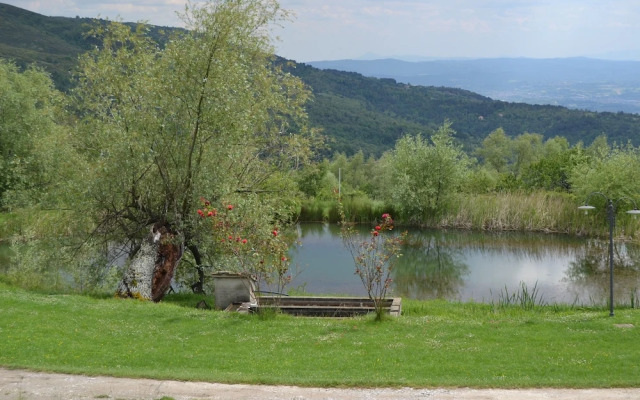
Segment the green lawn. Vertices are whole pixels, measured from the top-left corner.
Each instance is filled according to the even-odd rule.
[[[160,304],[133,300],[103,299],[72,295],[51,295],[25,291],[0,283],[0,366],[70,373],[241,383],[283,384],[309,386],[390,386],[549,387],[640,387],[640,310],[620,309],[612,319],[606,310],[557,309],[549,307],[527,312],[517,308],[498,309],[492,305],[404,301],[404,316],[377,324],[369,317],[338,319],[293,317],[281,315],[271,318],[194,309],[197,298],[174,297]]]

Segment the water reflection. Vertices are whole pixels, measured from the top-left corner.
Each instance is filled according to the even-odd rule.
[[[395,292],[399,296],[422,300],[438,298],[443,299],[458,298],[460,289],[464,283],[464,276],[469,275],[469,266],[465,263],[462,250],[445,244],[446,238],[442,235],[429,235],[413,234],[408,244],[404,246],[402,260],[394,271]]]
[[[395,295],[415,299],[441,298],[450,300],[490,302],[497,300],[504,289],[511,293],[517,291],[523,283],[531,289],[535,284],[545,303],[604,305],[609,301],[608,241],[604,240],[592,240],[561,235],[422,230],[410,230],[407,244],[393,277],[394,281],[393,291]],[[334,224],[301,224],[297,229],[302,245],[292,247],[290,255],[299,270],[290,287],[300,289],[310,293],[363,296],[367,295],[358,276],[354,274],[354,264],[339,235],[339,227]],[[616,304],[640,306],[640,245],[616,242],[614,256]],[[0,243],[0,274],[6,273],[10,263],[11,250],[8,243]],[[370,227],[362,227],[363,238],[369,234]]]
[[[581,253],[577,255],[576,259],[570,263],[566,271],[567,288],[574,298],[581,299],[589,298],[589,303],[602,304],[607,304],[609,296],[609,274],[608,241],[586,241]],[[617,242],[614,246],[614,286],[615,304],[621,304],[632,305],[636,307],[640,306],[638,299],[640,284],[640,247]]]
[[[536,286],[542,299],[548,303],[583,304],[605,304],[608,298],[607,242],[561,235],[522,233],[504,233],[422,230],[409,230],[409,239],[394,275],[394,295],[416,299],[444,298],[449,300],[490,302],[498,299],[505,289],[510,293],[520,289],[523,282],[529,289]],[[342,244],[337,226],[328,224],[303,224],[298,228],[302,246],[292,249],[292,259],[302,270],[292,284],[313,293],[332,293],[354,295],[366,295],[361,283],[354,273],[353,261]],[[640,247],[628,244],[616,246],[616,302],[630,304],[632,293],[637,302],[640,273]],[[363,227],[363,235],[367,235],[368,227]]]

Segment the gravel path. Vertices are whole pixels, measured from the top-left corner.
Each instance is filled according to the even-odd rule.
[[[387,388],[373,389],[305,388],[287,386],[268,386],[236,385],[196,382],[162,381],[158,380],[84,376],[33,372],[32,371],[0,369],[0,400],[93,400],[97,399],[132,400],[157,400],[164,397],[179,400],[212,400],[216,399],[243,400],[279,400],[283,399],[304,400],[327,400],[331,399],[352,400],[374,399],[387,400],[406,400],[417,399],[440,400],[529,400],[548,399],[565,400],[640,399],[640,388],[626,389],[518,389],[514,390],[496,389],[472,389],[462,388],[414,389],[410,388],[392,389]]]

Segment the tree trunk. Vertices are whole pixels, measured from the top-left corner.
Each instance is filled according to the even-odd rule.
[[[149,234],[143,241],[139,250],[133,257],[117,290],[117,296],[150,300],[158,302],[163,298],[170,286],[174,273],[183,253],[183,242],[165,223],[157,223],[151,229]]]
[[[194,258],[196,264],[196,268],[198,275],[198,281],[197,281],[191,285],[191,290],[192,288],[193,293],[200,294],[204,294],[204,271],[202,265],[202,257],[197,246],[192,244],[186,246],[190,251]]]

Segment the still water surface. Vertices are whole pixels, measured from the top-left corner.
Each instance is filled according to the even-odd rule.
[[[536,287],[538,300],[551,304],[604,305],[608,302],[609,286],[608,241],[582,238],[563,235],[429,230],[409,230],[409,245],[405,246],[393,275],[393,295],[414,299],[432,299],[439,298],[456,301],[499,302],[508,294],[518,292],[524,283],[530,292]],[[355,273],[353,259],[342,243],[336,224],[302,224],[297,227],[301,245],[292,247],[290,255],[298,270],[290,287],[316,294],[367,295],[359,278]],[[614,258],[616,303],[640,307],[640,246],[616,241]],[[7,242],[0,242],[0,274],[8,267],[11,251]],[[363,238],[369,235],[369,227],[363,229]]]
[[[538,300],[551,303],[594,305],[607,303],[609,288],[607,241],[587,239],[563,235],[426,230],[409,230],[409,245],[404,247],[393,277],[393,294],[411,299],[429,299],[440,298],[457,301],[493,302],[518,291],[524,283],[530,292],[536,287]],[[303,289],[310,293],[357,295],[367,295],[359,278],[354,272],[354,264],[350,254],[345,248],[339,235],[339,228],[333,224],[302,224],[297,228],[301,244],[291,250],[291,257],[299,270],[290,287]],[[640,246],[616,242],[615,269],[615,290],[617,303],[629,304],[632,300],[637,303],[640,284]]]

